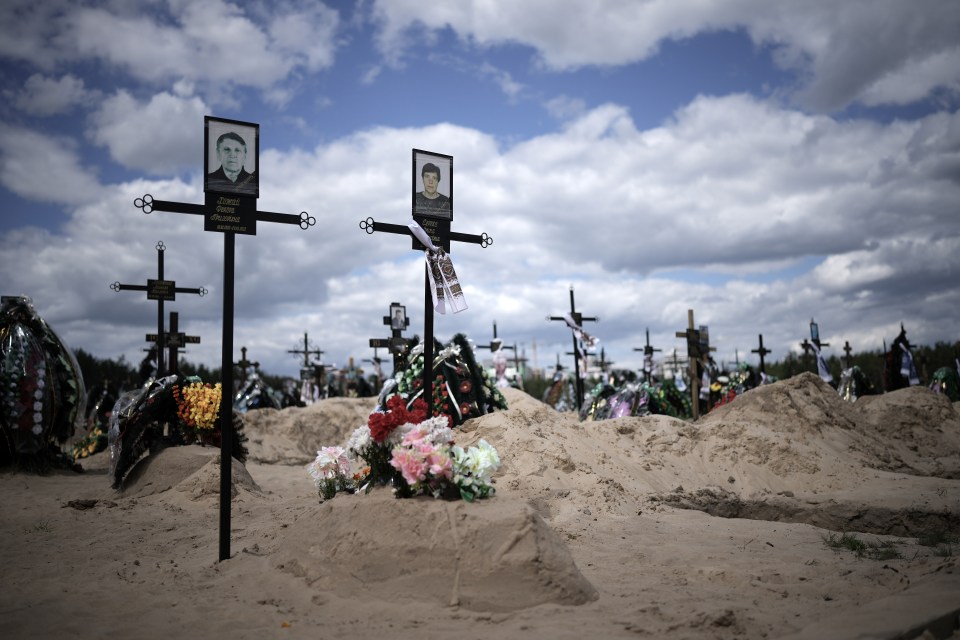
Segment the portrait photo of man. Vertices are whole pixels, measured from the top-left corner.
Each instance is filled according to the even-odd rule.
[[[453,173],[452,168],[453,160],[452,156],[444,155],[413,149],[413,214],[449,220],[453,218]]]
[[[254,197],[259,197],[259,183],[257,169],[259,146],[259,125],[212,118],[208,116],[206,120],[206,171],[204,191]]]
[[[395,330],[402,330],[406,328],[406,318],[405,307],[401,305],[391,305],[390,309],[391,317],[391,328]]]

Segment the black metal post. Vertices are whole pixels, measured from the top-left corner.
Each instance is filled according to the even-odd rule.
[[[234,326],[234,281],[235,259],[235,234],[231,232],[224,232],[224,273],[222,350],[221,368],[222,374],[222,394],[220,412],[221,438],[220,511],[219,561],[229,560],[230,554],[231,488],[232,482],[232,443],[233,437],[232,410],[233,392],[232,357]]]

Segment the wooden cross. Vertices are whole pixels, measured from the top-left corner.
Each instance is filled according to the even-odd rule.
[[[521,368],[521,364],[525,365],[528,360],[525,356],[521,356],[517,348],[516,342],[513,346],[514,356],[513,360],[517,371],[518,381],[522,388],[522,383],[525,367]]]
[[[759,369],[760,372],[765,374],[765,356],[772,352],[765,348],[763,342],[763,338],[762,334],[758,334],[759,342],[759,347],[750,351],[750,352],[759,354],[759,358],[760,362]]]
[[[205,203],[201,205],[154,199],[150,193],[134,200],[134,205],[148,215],[155,211],[161,211],[203,216],[205,231],[224,233],[223,317],[221,367],[223,374],[220,415],[221,440],[219,561],[230,558],[230,524],[233,424],[233,377],[225,373],[232,370],[234,327],[235,234],[256,235],[256,222],[266,222],[298,225],[303,231],[316,224],[316,219],[303,211],[299,215],[260,211],[256,209],[256,196],[220,192],[207,188],[205,192]],[[234,121],[223,121],[257,130],[257,153],[259,148],[259,125]],[[205,115],[205,131],[209,132],[209,122],[215,119]]]
[[[408,327],[410,322],[405,312],[405,307],[397,302],[391,302],[389,307],[390,313],[383,317],[383,324],[391,327],[391,338],[369,338],[369,346],[375,349],[375,359],[377,348],[386,348],[393,355],[393,369],[394,375],[405,367],[404,361],[409,350],[407,339],[402,336],[402,331]]]
[[[422,384],[423,388],[423,397],[427,404],[428,410],[432,412],[432,391],[434,348],[434,311],[429,273],[430,265],[424,264],[425,293],[424,297],[425,319],[423,346],[423,356],[424,360]],[[421,224],[435,246],[441,247],[449,254],[450,241],[478,244],[485,248],[493,244],[493,239],[485,233],[478,235],[449,231],[450,221],[440,220],[430,220],[414,216],[414,220]],[[395,224],[376,222],[371,216],[360,222],[359,227],[368,233],[381,232],[410,236],[412,240],[412,248],[419,251],[426,251],[427,247],[418,240],[408,226]]]
[[[697,420],[699,416],[699,393],[700,381],[698,373],[698,364],[702,358],[709,357],[709,352],[716,349],[709,346],[708,328],[702,325],[698,330],[694,323],[694,313],[692,309],[688,311],[688,323],[686,331],[679,331],[675,333],[676,337],[686,338],[688,356],[693,419]]]
[[[252,362],[247,359],[247,349],[244,345],[241,349],[241,360],[233,365],[240,369],[243,384],[248,380],[248,369],[252,367],[255,371],[259,366],[259,362]]]
[[[318,348],[314,349],[310,349],[307,331],[305,332],[303,342],[303,349],[299,350],[295,349],[291,350],[287,350],[287,353],[295,354],[295,356],[303,354],[303,368],[310,368],[309,355],[316,355],[319,360],[324,352]]]
[[[583,382],[580,377],[579,356],[581,353],[581,349],[578,345],[578,339],[576,334],[572,332],[573,348],[573,353],[567,355],[574,355],[575,361],[575,386],[578,412],[582,407],[584,392],[584,387]],[[575,310],[574,289],[571,284],[569,291],[570,305],[570,316],[576,325],[582,327],[584,322],[588,321],[595,322],[599,321],[597,317],[586,317]],[[566,318],[561,316],[548,316],[547,320],[554,321],[562,321],[566,322]]]
[[[653,354],[662,350],[651,346],[649,335],[649,328],[646,328],[646,342],[644,348],[634,348],[633,351],[642,351],[644,354],[644,364],[642,370],[644,376],[644,380],[650,382],[652,379],[652,370]]]
[[[146,341],[157,344],[158,353],[161,353],[165,346],[168,351],[167,359],[168,365],[168,374],[179,374],[178,355],[180,348],[187,344],[200,344],[201,340],[199,336],[188,336],[184,333],[179,331],[178,318],[178,312],[171,311],[169,315],[169,331],[161,334],[146,334]]]
[[[163,352],[164,334],[164,302],[168,300],[173,301],[176,293],[188,293],[203,296],[209,292],[204,288],[178,288],[173,280],[164,280],[164,258],[165,246],[163,242],[159,241],[156,246],[158,261],[157,279],[147,279],[147,285],[140,285],[122,284],[118,281],[111,284],[110,288],[116,292],[125,290],[146,291],[148,300],[156,300],[158,305],[158,317],[157,342],[158,346],[157,359],[157,378],[161,377],[174,371],[165,369]]]

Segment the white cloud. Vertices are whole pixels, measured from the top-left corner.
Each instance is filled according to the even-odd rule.
[[[920,0],[908,4],[899,0],[851,0],[841,3],[830,0],[800,0],[772,3],[762,0],[738,0],[688,3],[659,0],[640,3],[615,0],[533,0],[520,3],[507,0],[425,4],[411,0],[378,0],[373,10],[381,27],[378,43],[388,60],[400,60],[410,48],[429,42],[424,36],[449,27],[466,43],[486,47],[516,44],[529,46],[543,65],[558,72],[586,66],[626,65],[653,57],[664,40],[680,40],[703,32],[744,29],[758,45],[771,46],[773,56],[782,66],[799,71],[802,82],[798,96],[809,107],[825,110],[839,109],[859,99],[868,104],[903,104],[928,97],[935,89],[947,89],[957,98],[956,33],[960,32],[960,6],[953,0]]]
[[[0,126],[0,184],[25,199],[69,205],[87,202],[98,196],[101,188],[96,173],[84,165],[77,151],[76,141],[67,137],[51,136],[26,129],[17,129],[7,126]]]
[[[293,71],[312,73],[332,66],[338,44],[339,13],[325,5],[312,2],[288,2],[271,5],[269,9],[214,0],[199,2],[174,1],[132,6],[116,3],[94,7],[62,2],[26,2],[13,0],[0,7],[0,23],[17,25],[16,34],[7,28],[0,42],[0,56],[26,60],[45,69],[58,63],[91,60],[123,70],[142,82],[161,84],[189,81],[204,85],[246,86],[266,90],[286,82]]]
[[[876,336],[893,336],[903,320],[917,342],[941,339],[951,331],[960,294],[955,275],[960,272],[960,188],[954,171],[960,115],[940,114],[912,123],[872,124],[805,115],[744,96],[697,99],[658,128],[638,130],[628,110],[615,104],[598,107],[567,123],[563,130],[507,147],[482,131],[446,124],[414,129],[374,128],[306,149],[261,149],[261,210],[314,215],[318,226],[303,232],[294,225],[260,223],[255,237],[237,236],[235,338],[265,370],[296,374],[296,361],[287,353],[306,330],[332,363],[370,356],[367,339],[386,335],[380,320],[393,300],[407,305],[416,333],[422,328],[423,266],[408,238],[384,233],[365,234],[358,225],[366,217],[399,225],[409,218],[410,148],[432,148],[457,158],[455,231],[493,236],[491,248],[457,243],[451,252],[471,309],[462,315],[437,317],[437,335],[446,339],[461,330],[480,342],[489,338],[494,319],[504,340],[538,351],[539,366],[548,367],[569,348],[569,331],[545,318],[568,310],[568,286],[574,284],[578,310],[602,318],[595,329],[609,357],[628,367],[649,326],[654,345],[670,352],[691,308],[719,346],[718,361],[754,347],[759,332],[777,359],[803,339],[811,315],[819,321],[827,339],[849,340],[856,350],[879,348]],[[157,240],[167,244],[166,273],[181,286],[206,286],[212,295],[176,301],[184,330],[204,338],[187,357],[217,366],[223,238],[203,231],[200,217],[162,212],[144,216],[132,203],[146,192],[165,200],[201,203],[199,171],[189,181],[147,181],[104,187],[95,201],[75,209],[63,236],[20,231],[0,238],[0,289],[28,293],[69,343],[76,337],[89,352],[136,357],[157,309],[140,296],[113,294],[109,282],[139,282],[155,274]],[[812,273],[789,269],[821,257]],[[772,265],[785,271],[775,279],[760,276]],[[689,274],[708,277],[713,284],[690,282]]]
[[[27,79],[22,90],[18,92],[7,91],[3,92],[11,99],[16,108],[30,115],[43,117],[63,114],[68,112],[77,106],[87,104],[97,97],[98,92],[87,91],[83,80],[70,74],[66,74],[58,79],[49,78],[39,74],[34,74]]]
[[[104,101],[98,110],[90,116],[89,138],[96,144],[107,147],[113,159],[125,167],[157,175],[166,174],[198,165],[198,158],[202,158],[203,130],[198,125],[209,110],[200,98],[174,95],[164,92],[155,95],[147,102],[141,102],[122,89]]]

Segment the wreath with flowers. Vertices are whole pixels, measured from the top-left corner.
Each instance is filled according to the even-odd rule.
[[[194,444],[219,447],[221,443],[221,432],[219,415],[222,395],[221,385],[206,383],[196,376],[183,377],[173,375],[151,381],[141,389],[123,394],[117,401],[111,414],[108,438],[111,451],[111,473],[114,488],[120,488],[127,473],[144,454],[166,446]],[[234,411],[232,425],[232,456],[242,463],[247,459],[242,417]]]
[[[0,309],[0,466],[12,463],[23,469],[46,473],[55,468],[71,468],[78,470],[71,456],[61,448],[84,422],[83,407],[86,395],[83,378],[74,354],[35,310],[30,299],[24,296],[4,296]]]
[[[457,334],[447,346],[435,341],[431,389],[430,416],[446,415],[450,421],[450,426],[454,428],[469,419],[507,408],[506,400],[486,370],[477,364],[471,343],[464,334]],[[399,394],[410,402],[423,396],[423,374],[424,360],[422,344],[411,350],[406,367],[385,384],[381,399],[381,410],[384,405],[382,401],[394,394]]]

